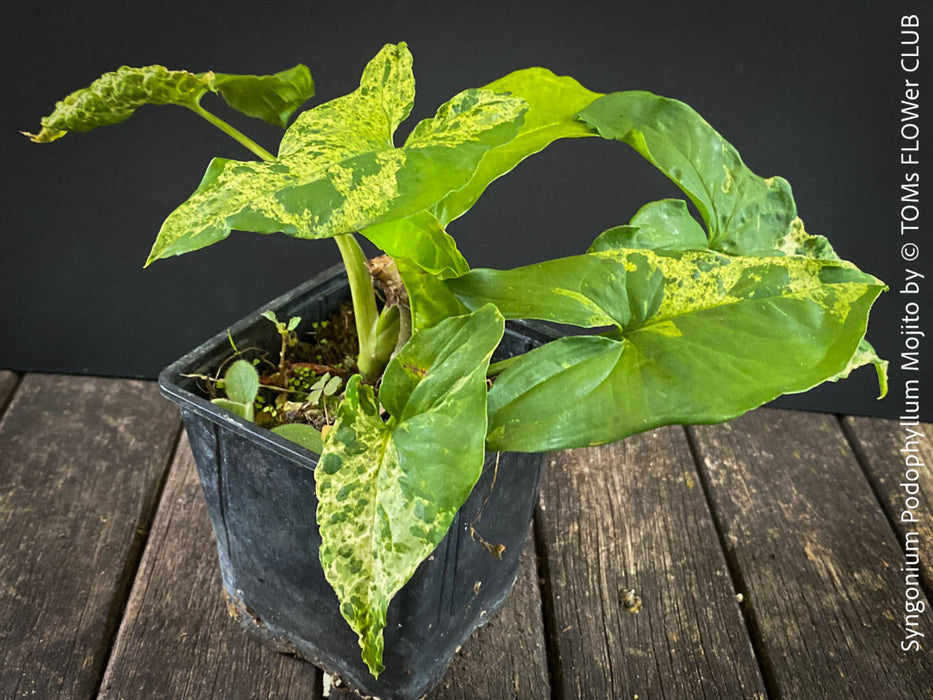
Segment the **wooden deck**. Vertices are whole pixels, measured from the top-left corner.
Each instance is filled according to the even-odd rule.
[[[715,427],[665,428],[611,446],[555,454],[550,458],[521,578],[504,611],[468,642],[431,698],[795,698],[933,698],[933,610],[907,619],[906,532],[918,532],[923,602],[933,588],[933,471],[922,468],[917,524],[904,524],[905,429],[894,421],[761,409],[731,423]],[[176,410],[151,382],[0,372],[0,698],[325,698],[322,674],[310,664],[260,647],[226,616],[208,518]],[[912,446],[925,466],[933,464],[933,427],[923,424]],[[625,589],[633,589],[643,603],[637,615],[627,610]],[[913,628],[923,651],[901,651]]]

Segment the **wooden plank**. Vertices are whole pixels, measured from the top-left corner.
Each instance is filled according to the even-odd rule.
[[[183,438],[178,450],[127,607],[117,640],[101,687],[100,698],[142,700],[147,698],[200,699],[204,698],[308,700],[319,697],[319,671],[309,663],[271,650],[252,638],[228,615],[222,592],[214,538],[188,442]]]
[[[915,698],[928,697],[933,670],[933,654],[902,652],[905,582],[901,569],[903,558],[898,543],[834,416],[761,409],[724,425],[692,428],[727,549],[738,571],[768,678],[769,691],[781,697],[858,697]],[[933,633],[929,614],[917,618],[927,640]]]
[[[913,562],[916,554],[924,564],[918,567],[928,591],[933,590],[933,424],[903,425],[898,421],[859,417],[844,417],[843,423],[872,485],[896,530],[902,547]],[[907,499],[916,498],[916,503]]]
[[[31,374],[24,377],[0,424],[0,573],[0,617],[4,622],[0,638],[0,685],[5,697],[90,697],[96,691],[115,628],[180,426],[176,409],[160,397],[154,382]]]
[[[553,670],[558,698],[763,698],[765,689],[683,428],[663,428],[608,446],[559,453],[552,458],[546,472],[540,504],[540,520],[559,663]],[[626,589],[633,589],[642,602],[642,610],[635,615],[626,607]]]

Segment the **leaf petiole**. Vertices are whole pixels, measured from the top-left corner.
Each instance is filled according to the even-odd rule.
[[[353,234],[342,234],[334,237],[341,254],[349,280],[359,343],[358,367],[364,379],[374,379],[380,375],[389,357],[380,357],[378,346],[378,314],[372,282],[372,278],[366,266],[365,254]]]
[[[199,103],[195,103],[187,106],[194,112],[235,140],[260,158],[265,161],[271,161],[275,159],[273,155],[254,141],[224,120],[205,109]]]
[[[349,278],[360,348],[358,366],[364,378],[371,379],[379,376],[389,356],[380,357],[377,347],[377,325],[378,315],[370,274],[365,264],[366,258],[359,244],[352,234],[342,234],[334,237],[339,249]],[[247,136],[225,121],[195,103],[189,106],[190,109],[265,161],[273,161],[276,157]]]

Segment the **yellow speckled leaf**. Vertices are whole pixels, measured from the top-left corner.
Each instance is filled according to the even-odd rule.
[[[419,123],[404,147],[396,148],[392,142],[393,131],[410,110],[415,89],[410,54],[404,44],[385,46],[367,67],[357,91],[302,113],[286,133],[275,160],[259,162],[226,161],[212,168],[192,196],[166,219],[147,262],[198,249],[227,237],[233,228],[264,233],[281,232],[301,238],[325,238],[410,216],[428,208],[470,179],[485,151],[513,137],[519,128],[526,105],[519,99],[480,90],[465,90],[439,109],[437,116]]]
[[[284,127],[293,111],[314,94],[314,85],[307,67],[300,64],[291,69],[269,76],[218,74],[210,72],[196,74],[181,70],[171,70],[159,65],[135,68],[125,66],[103,75],[86,88],[73,92],[57,104],[54,112],[41,120],[42,129],[38,135],[27,134],[34,142],[43,143],[54,141],[72,131],[84,132],[102,126],[116,124],[126,120],[140,107],[147,104],[159,105],[172,104],[196,108],[204,94],[211,91],[220,93],[232,108]]]
[[[638,432],[669,423],[707,423],[729,419],[783,394],[804,391],[824,381],[839,379],[861,364],[875,363],[883,377],[879,360],[863,342],[870,306],[885,286],[847,262],[803,257],[741,257],[705,250],[610,249],[506,271],[477,270],[443,283],[469,308],[493,302],[507,318],[534,318],[588,327],[615,326],[614,330],[599,336],[564,338],[530,352],[501,372],[489,394],[490,430],[487,447],[494,450],[538,451],[610,442]]]
[[[335,425],[327,435],[316,474],[317,514],[322,540],[320,555],[325,575],[339,597],[341,613],[359,636],[363,659],[375,676],[382,670],[383,631],[388,603],[440,541],[481,473],[486,425],[485,371],[504,330],[503,318],[491,305],[472,314],[447,319],[431,329],[416,333],[387,368],[377,401],[371,387],[360,384],[358,375],[350,379]],[[380,415],[380,402],[391,417],[385,423]]]

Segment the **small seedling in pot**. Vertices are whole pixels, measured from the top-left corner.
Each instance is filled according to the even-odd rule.
[[[275,379],[277,384],[284,388],[288,388],[288,368],[286,359],[288,348],[292,347],[298,343],[297,338],[294,332],[302,319],[296,316],[291,318],[286,322],[279,321],[273,311],[268,310],[262,313],[263,317],[271,321],[275,326],[280,338],[280,345],[278,369],[278,373]]]
[[[250,421],[254,420],[254,405],[260,386],[259,376],[252,364],[245,360],[236,360],[227,369],[222,380],[217,382],[217,388],[226,392],[226,398],[213,398],[212,402]]]

